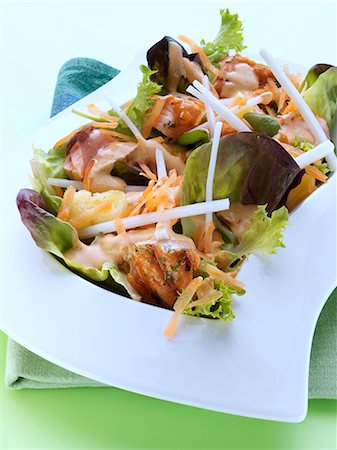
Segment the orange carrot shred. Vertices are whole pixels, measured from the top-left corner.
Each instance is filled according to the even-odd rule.
[[[74,187],[73,186],[69,186],[66,190],[63,197],[59,210],[57,217],[62,220],[63,220],[67,221],[70,215],[71,208],[74,197],[74,195],[76,191]]]
[[[191,48],[192,52],[198,53],[202,62],[205,67],[206,68],[217,77],[222,79],[223,75],[220,70],[215,67],[210,61],[202,48],[198,45],[191,39],[183,35],[178,35],[178,39],[188,44]]]

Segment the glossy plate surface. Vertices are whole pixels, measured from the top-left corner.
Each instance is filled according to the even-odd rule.
[[[13,169],[6,174],[6,185],[10,186],[6,200],[5,236],[3,250],[3,290],[1,327],[9,336],[35,353],[63,367],[110,385],[147,395],[203,408],[265,419],[296,422],[304,419],[307,409],[308,373],[312,337],[319,313],[335,285],[336,271],[335,255],[336,243],[336,176],[318,190],[290,215],[290,223],[285,234],[286,248],[271,256],[263,258],[251,256],[240,272],[240,279],[246,284],[247,294],[234,301],[235,320],[230,324],[185,316],[173,341],[167,341],[162,332],[171,315],[170,311],[129,300],[95,286],[70,272],[49,255],[37,247],[21,222],[15,204],[15,198],[19,188],[31,186],[28,177],[32,142],[37,147],[48,149],[59,139],[86,121],[72,114],[70,107],[50,121],[29,139],[11,152],[5,164]],[[115,100],[121,104],[130,98],[140,77],[138,67],[142,59],[140,54],[128,69],[105,86],[76,104],[76,108],[83,109],[86,103],[101,103],[103,90],[107,88],[115,95]],[[299,70],[296,66],[290,64],[290,70]],[[324,254],[324,261],[316,256]]]

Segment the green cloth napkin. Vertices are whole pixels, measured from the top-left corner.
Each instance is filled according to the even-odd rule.
[[[57,366],[32,353],[9,338],[8,342],[5,381],[7,386],[13,389],[36,388],[58,388],[104,386],[102,384],[73,373]],[[328,300],[320,315],[315,332],[312,349],[310,365],[309,386],[309,398],[337,398],[337,290],[335,290]],[[61,68],[58,78],[52,109],[52,116],[101,86],[117,75],[119,71],[98,61],[85,58],[77,58],[69,61]]]

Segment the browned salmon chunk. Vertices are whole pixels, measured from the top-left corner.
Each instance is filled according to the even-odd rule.
[[[139,293],[145,302],[154,303],[158,302],[161,306],[172,308],[177,298],[178,293],[182,291],[193,278],[193,271],[198,267],[200,260],[199,256],[194,250],[184,249],[173,249],[165,245],[151,244],[133,245],[129,247],[127,257],[129,268],[128,279],[131,284]]]

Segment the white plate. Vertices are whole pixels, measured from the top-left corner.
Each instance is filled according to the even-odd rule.
[[[130,300],[102,289],[73,274],[45,252],[38,248],[21,222],[15,204],[15,197],[20,187],[30,187],[28,176],[32,141],[38,147],[46,149],[68,132],[84,123],[83,119],[71,114],[69,108],[50,121],[29,140],[11,151],[5,166],[7,170],[6,217],[4,246],[3,293],[1,328],[9,336],[35,353],[63,367],[110,385],[147,395],[203,408],[265,419],[296,422],[303,420],[307,411],[308,371],[312,338],[318,316],[335,283],[336,176],[332,178],[292,213],[285,235],[286,248],[269,257],[263,258],[251,256],[240,271],[240,278],[246,285],[248,294],[234,301],[234,310],[237,317],[231,324],[205,319],[184,317],[175,338],[170,342],[163,336],[163,330],[171,315],[170,311]],[[140,55],[128,69],[108,84],[117,102],[122,103],[131,96],[139,76]],[[75,105],[78,109],[88,102],[99,102],[102,98],[100,89]]]

